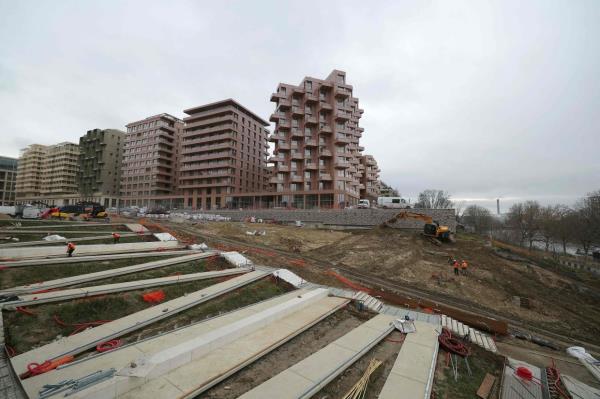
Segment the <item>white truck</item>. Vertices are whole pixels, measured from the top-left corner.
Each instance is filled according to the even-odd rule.
[[[377,203],[378,207],[386,209],[391,208],[403,209],[407,209],[411,208],[410,204],[404,199],[400,197],[378,197]]]
[[[367,199],[362,199],[358,201],[357,208],[362,209],[366,209],[370,208],[370,201]]]

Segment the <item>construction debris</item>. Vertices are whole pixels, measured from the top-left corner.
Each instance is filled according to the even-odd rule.
[[[366,392],[371,374],[383,363],[380,360],[372,359],[369,364],[366,371],[356,384],[344,395],[343,399],[361,399],[365,397]]]
[[[495,383],[496,379],[497,378],[487,372],[477,392],[477,396],[482,399],[487,399]]]

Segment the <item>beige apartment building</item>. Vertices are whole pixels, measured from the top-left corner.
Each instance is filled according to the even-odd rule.
[[[372,202],[377,200],[380,195],[380,184],[379,179],[380,169],[375,159],[372,155],[365,155],[360,158],[359,170],[362,174],[361,179],[360,177],[361,185],[360,195],[361,199],[368,199]]]
[[[0,156],[0,206],[11,206],[15,205],[16,176],[17,174],[18,160],[15,158]]]
[[[17,171],[16,198],[17,202],[22,203],[37,201],[45,202],[51,205],[55,204],[62,205],[77,197],[77,179],[79,150],[77,144],[66,142],[48,146],[37,144],[33,144],[22,150]]]
[[[121,166],[125,132],[114,129],[92,129],[79,139],[79,153],[78,190],[82,200],[97,202],[107,207],[115,207],[119,205],[121,177]]]
[[[264,194],[268,187],[267,165],[268,147],[267,139],[269,132],[265,127],[269,123],[234,100],[229,99],[184,110],[188,116],[184,118],[185,125],[181,143],[179,178],[179,188],[183,197],[183,206],[196,209],[218,209],[226,207],[237,207],[251,205],[257,195]]]
[[[173,198],[177,193],[178,168],[181,139],[184,124],[182,120],[167,113],[163,113],[127,124],[127,132],[125,137],[121,175],[121,204],[125,206],[145,206],[150,207],[159,206],[172,207],[177,205],[181,206],[180,201],[173,202]]]
[[[353,96],[353,87],[346,82],[346,73],[335,69],[324,79],[305,77],[299,85],[279,83],[276,93],[271,94],[271,101],[276,103],[276,109],[269,119],[277,125],[269,140],[275,143],[274,155],[268,159],[274,166],[270,181],[272,189],[275,193],[275,205],[302,208],[341,208],[357,204],[362,190],[366,189],[360,161],[364,148],[358,144],[364,130],[358,125],[363,111],[359,108],[358,99]]]

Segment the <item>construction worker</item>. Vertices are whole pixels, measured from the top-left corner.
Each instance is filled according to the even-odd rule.
[[[454,274],[458,276],[459,275],[459,271],[460,265],[458,261],[456,260],[454,260],[453,264]]]
[[[115,232],[113,232],[112,235],[113,239],[113,243],[116,244],[119,242],[120,238],[121,237],[119,233]]]
[[[73,242],[69,242],[67,245],[67,251],[68,257],[72,257],[72,253],[74,252],[76,247],[74,243]]]
[[[463,275],[466,275],[467,273],[468,264],[466,260],[462,260],[461,265],[461,271]]]

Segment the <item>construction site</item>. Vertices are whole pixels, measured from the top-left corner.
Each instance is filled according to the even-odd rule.
[[[434,398],[559,399],[600,398],[600,278],[584,270],[574,271],[538,253],[456,229],[456,224],[431,226],[431,216],[397,211],[314,212],[259,215],[249,210],[242,213],[148,215],[138,218],[111,215],[110,221],[0,219],[0,283],[1,329],[0,398],[256,398]],[[453,215],[447,212],[435,218],[451,220]],[[454,267],[453,260],[464,261],[464,267]]]

